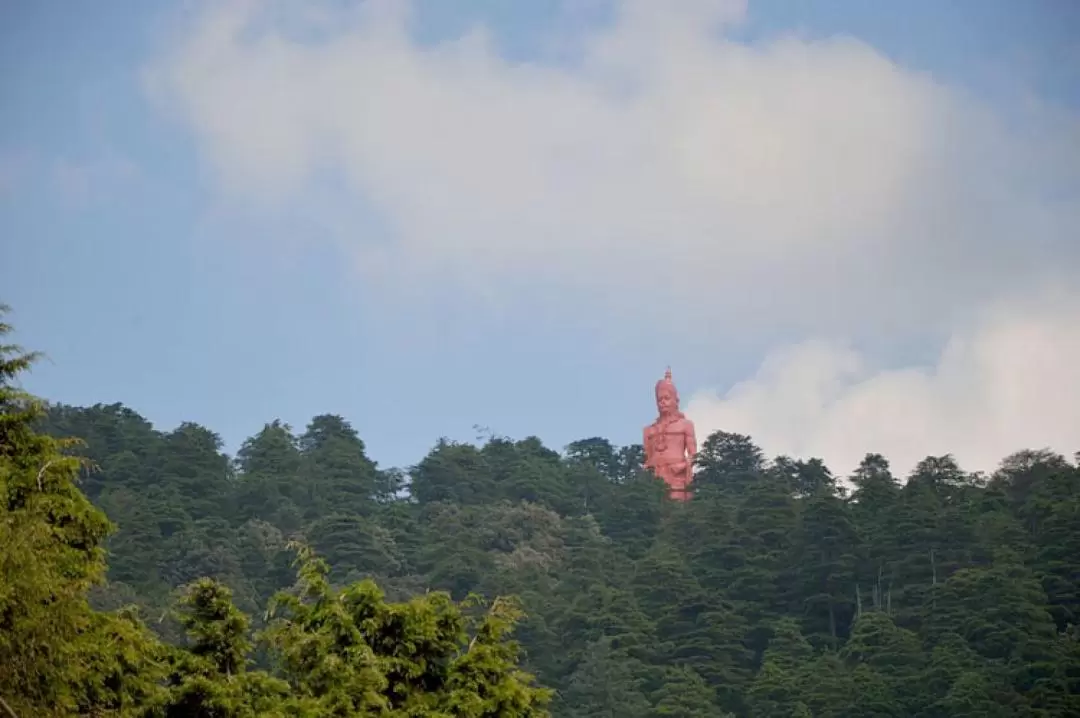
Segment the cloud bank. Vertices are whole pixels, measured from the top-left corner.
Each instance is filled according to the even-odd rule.
[[[892,369],[877,367],[855,350],[833,343],[812,341],[777,350],[766,358],[756,375],[722,393],[700,392],[689,400],[687,411],[703,435],[719,429],[749,434],[771,454],[822,457],[838,474],[849,475],[868,451],[886,455],[898,476],[904,476],[927,455],[953,454],[966,470],[991,472],[1007,454],[1020,449],[1050,448],[1070,457],[1080,448],[1080,304],[1075,295],[1051,291],[1037,301],[1006,302],[982,313],[976,320],[954,332],[933,365]]]
[[[550,297],[585,293],[611,311],[681,317],[686,332],[704,323],[711,332],[860,331],[868,325],[904,331],[990,297],[1004,275],[1014,284],[1040,282],[1055,258],[1075,259],[1076,247],[1065,241],[1076,218],[1076,152],[1050,154],[1055,137],[1018,135],[968,97],[898,65],[853,37],[807,40],[787,35],[754,46],[726,40],[721,33],[744,16],[743,3],[711,0],[670,3],[619,1],[613,23],[581,38],[577,63],[557,66],[509,62],[500,57],[483,27],[435,45],[421,46],[409,34],[410,4],[393,0],[368,0],[347,13],[316,3],[302,17],[265,2],[212,3],[146,73],[149,88],[164,108],[190,125],[221,189],[267,208],[287,206],[320,179],[333,176],[387,228],[388,237],[375,238],[360,225],[339,230],[358,266],[390,287],[427,270],[505,303],[534,286]],[[1039,242],[1022,243],[1036,225]],[[1072,193],[1061,202],[1064,180]]]
[[[730,0],[619,0],[612,22],[576,38],[570,63],[512,62],[500,56],[484,26],[436,44],[420,44],[410,32],[410,4],[401,0],[368,0],[344,11],[337,4],[207,3],[145,73],[147,88],[161,108],[189,127],[222,195],[262,211],[324,214],[367,283],[381,291],[450,282],[458,293],[486,297],[503,309],[531,296],[569,312],[607,312],[613,332],[640,333],[644,326],[665,326],[671,340],[706,337],[714,348],[805,338],[770,355],[756,376],[717,399],[699,396],[691,410],[702,424],[753,432],[770,452],[816,453],[846,469],[866,451],[882,451],[905,466],[925,453],[951,451],[980,468],[1025,443],[1065,445],[1079,434],[1075,301],[987,307],[1008,286],[1011,297],[1032,297],[1077,269],[1080,210],[1080,122],[1033,104],[1018,121],[927,75],[911,71],[856,38],[780,36],[749,45],[724,34],[743,20],[748,8]],[[883,371],[876,360],[819,337],[901,338],[952,335],[935,366]],[[330,185],[336,199],[328,203],[319,190]]]

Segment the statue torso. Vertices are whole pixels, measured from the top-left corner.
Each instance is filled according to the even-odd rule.
[[[679,414],[671,417],[660,417],[646,429],[646,451],[648,464],[656,466],[687,460],[687,448],[690,423],[683,415]]]
[[[645,467],[669,486],[671,499],[685,500],[689,498],[689,485],[693,480],[693,465],[697,449],[694,425],[678,408],[678,394],[671,380],[670,368],[665,374],[665,378],[657,383],[655,390],[656,405],[659,415],[655,421],[644,429],[643,438],[645,453]]]

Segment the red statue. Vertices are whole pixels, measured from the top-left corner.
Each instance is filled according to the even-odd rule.
[[[659,415],[656,421],[644,429],[645,468],[650,469],[669,486],[671,499],[683,501],[690,499],[690,484],[693,479],[693,463],[697,450],[694,425],[679,409],[678,393],[673,383],[670,368],[668,368],[663,379],[657,382],[655,389],[656,402]]]

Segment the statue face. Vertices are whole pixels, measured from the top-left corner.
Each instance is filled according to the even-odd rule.
[[[669,414],[673,412],[677,409],[677,400],[673,393],[665,390],[666,391],[661,391],[657,397],[657,407],[661,414]]]

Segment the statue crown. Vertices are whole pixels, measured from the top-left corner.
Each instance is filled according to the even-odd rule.
[[[670,391],[677,399],[678,393],[672,379],[672,375],[670,367],[668,367],[665,372],[664,378],[660,380],[656,383],[655,391],[658,396],[663,391]]]

